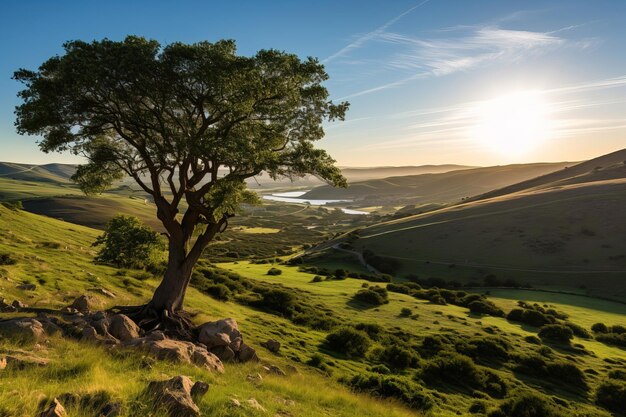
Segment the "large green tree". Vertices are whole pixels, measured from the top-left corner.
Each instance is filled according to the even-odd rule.
[[[16,109],[16,126],[19,133],[42,136],[39,146],[44,152],[67,151],[84,156],[88,162],[78,168],[74,179],[86,193],[99,193],[125,175],[132,177],[154,201],[158,217],[167,232],[169,254],[167,269],[150,302],[134,313],[140,324],[158,325],[179,318],[192,269],[211,240],[227,227],[228,219],[236,214],[241,204],[254,200],[256,195],[246,189],[245,180],[263,173],[274,178],[313,174],[336,186],[345,186],[345,180],[329,155],[312,144],[324,136],[322,124],[325,120],[343,119],[349,103],[333,104],[323,83],[328,77],[323,66],[314,58],[302,60],[296,55],[274,50],[262,50],[252,56],[238,56],[234,41],[202,42],[192,44],[174,43],[164,46],[153,40],[130,36],[123,41],[72,41],[64,44],[64,54],[50,58],[35,71],[20,68],[13,77],[26,86],[18,95],[23,101]]]

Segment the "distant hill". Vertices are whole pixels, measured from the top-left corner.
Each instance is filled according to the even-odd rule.
[[[625,151],[619,151],[489,193],[463,203],[430,212],[381,223],[360,230],[358,237],[344,238],[320,246],[317,250],[329,252],[331,246],[347,241],[358,253],[367,250],[395,262],[398,276],[414,274],[424,278],[437,277],[464,282],[480,282],[488,275],[550,289],[560,289],[626,300],[626,223],[623,216],[626,211],[626,170],[623,163]]]
[[[356,203],[375,204],[413,204],[457,202],[463,198],[483,193],[561,169],[573,164],[567,161],[557,163],[543,163],[521,164],[457,170],[441,173],[400,176],[356,182],[351,184],[345,189],[323,186],[316,188],[305,194],[302,198],[319,199],[347,199],[352,200]]]
[[[0,178],[27,181],[59,183],[66,183],[70,182],[70,178],[76,170],[76,166],[67,164],[53,164],[39,165],[27,164],[0,162]]]

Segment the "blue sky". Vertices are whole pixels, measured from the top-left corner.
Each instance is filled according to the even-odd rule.
[[[18,67],[34,69],[49,57],[62,52],[61,43],[73,39],[120,39],[132,33],[165,42],[236,39],[241,54],[251,54],[261,48],[274,48],[321,59],[331,77],[327,85],[334,100],[350,100],[351,108],[346,122],[327,126],[327,137],[320,142],[343,166],[414,165],[432,163],[452,163],[484,165],[537,161],[581,160],[626,147],[626,0],[572,1],[445,0],[413,1],[195,1],[63,1],[3,0],[0,4],[0,160],[22,162],[77,162],[72,156],[40,153],[34,137],[21,137],[15,132],[13,111],[20,85],[10,78]]]

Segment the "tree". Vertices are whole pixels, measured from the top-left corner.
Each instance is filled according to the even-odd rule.
[[[139,219],[133,216],[117,215],[108,222],[105,232],[95,240],[92,246],[102,246],[96,257],[96,261],[103,263],[125,268],[143,267],[149,264],[155,249],[159,246],[159,234],[141,223]]]
[[[242,204],[256,202],[256,195],[246,189],[245,179],[266,173],[273,179],[313,174],[338,187],[347,183],[326,151],[314,148],[313,142],[324,137],[323,121],[343,120],[349,103],[333,104],[323,83],[328,77],[323,66],[314,58],[300,59],[295,55],[273,50],[262,50],[250,57],[237,55],[234,41],[201,42],[193,44],[173,43],[163,47],[156,41],[130,36],[119,42],[106,39],[92,42],[72,41],[64,44],[65,54],[48,59],[35,71],[20,69],[13,76],[26,86],[18,95],[23,101],[16,109],[16,126],[19,134],[41,135],[40,147],[44,152],[69,151],[84,156],[88,162],[80,166],[73,178],[86,193],[101,193],[116,180],[128,174],[153,199],[168,239],[168,266],[163,278],[147,305],[128,313],[142,326],[178,328],[191,325],[181,313],[186,290],[195,264],[210,241],[227,227],[229,218],[238,212]],[[187,209],[180,214],[182,203]]]

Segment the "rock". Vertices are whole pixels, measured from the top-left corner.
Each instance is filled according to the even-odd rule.
[[[21,370],[26,368],[33,367],[42,367],[48,365],[49,361],[47,359],[34,356],[28,353],[22,352],[13,352],[7,355],[4,359],[6,363],[5,368],[13,368]]]
[[[92,310],[93,304],[93,299],[90,297],[86,295],[81,295],[80,297],[76,298],[72,304],[69,307],[74,309],[82,313],[87,313]]]
[[[17,318],[15,319],[0,320],[0,335],[4,336],[4,337],[17,339],[25,341],[37,341],[42,340],[45,336],[45,331],[41,322],[32,318]]]
[[[146,335],[146,337],[147,339],[156,341],[165,340],[166,338],[165,334],[161,331],[157,330],[155,330]]]
[[[240,349],[238,353],[238,357],[239,361],[243,362],[254,361],[258,362],[259,360],[255,350],[249,346],[244,344],[242,344]]]
[[[95,292],[103,295],[110,298],[116,298],[116,295],[108,290],[104,288],[100,287],[95,287],[93,288],[89,288],[89,291]]]
[[[65,313],[72,315],[76,314],[80,314],[80,313],[77,309],[68,306],[61,309],[62,312]]]
[[[210,351],[218,357],[222,362],[226,362],[234,360],[235,356],[235,352],[228,346],[217,346],[219,347],[212,348]]]
[[[195,382],[191,389],[190,393],[194,401],[198,401],[207,393],[209,388],[209,384],[205,382],[201,381],[196,381],[198,382]]]
[[[241,404],[239,400],[232,398],[230,400],[230,405],[234,407],[241,407]]]
[[[22,302],[18,300],[14,300],[10,305],[16,309],[26,308],[28,306]]]
[[[60,402],[54,397],[53,401],[38,414],[38,417],[63,417],[67,416],[66,410]]]
[[[21,284],[16,286],[17,289],[28,291],[32,291],[36,290],[36,284],[26,283],[25,284]]]
[[[163,381],[153,381],[149,383],[148,392],[153,398],[154,404],[157,408],[165,409],[170,417],[195,417],[200,416],[200,411],[193,399],[191,393],[193,385],[190,379],[185,376],[179,376]]]
[[[209,352],[203,347],[198,346],[190,342],[173,340],[172,339],[152,340],[148,335],[147,337],[130,340],[124,345],[129,346],[137,346],[147,351],[158,359],[163,360],[169,360],[182,363],[192,363],[198,366],[213,372],[224,373],[224,366],[217,356]]]
[[[265,370],[269,373],[276,375],[282,376],[286,376],[286,374],[282,369],[275,365],[269,365],[268,367],[264,367]]]
[[[293,374],[299,374],[299,373],[298,369],[294,366],[290,364],[289,363],[286,367],[288,373]]]
[[[249,374],[246,378],[247,380],[254,383],[258,383],[262,381],[263,379],[262,375],[258,373],[254,375]]]
[[[261,345],[270,351],[274,353],[278,352],[281,346],[280,342],[277,342],[279,341],[272,339],[270,339],[265,342],[262,342]]]
[[[122,314],[117,314],[111,317],[109,326],[108,331],[112,336],[118,339],[122,342],[138,338],[140,335],[140,329],[131,319],[126,316]]]
[[[257,399],[251,398],[247,400],[246,403],[249,407],[255,410],[262,411],[262,412],[266,411],[266,409],[258,403]]]
[[[218,321],[205,323],[199,326],[199,335],[198,340],[210,349],[217,346],[227,346],[238,338],[242,336],[239,331],[238,326],[235,320],[231,318],[227,318]],[[232,349],[236,351],[237,349]]]
[[[206,368],[206,369],[220,373],[224,373],[224,367],[220,359],[215,355],[205,350],[200,348],[196,348],[193,353],[191,359],[194,364],[200,367]]]
[[[5,357],[0,357],[0,370],[2,370],[6,368],[7,366],[7,358]]]

